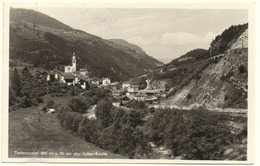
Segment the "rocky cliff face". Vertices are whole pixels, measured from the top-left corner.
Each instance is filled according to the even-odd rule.
[[[175,107],[180,108],[184,108],[188,109],[200,107],[205,107],[209,109],[237,108],[243,109],[247,108],[247,85],[248,75],[247,71],[248,61],[248,51],[247,38],[248,32],[246,29],[239,37],[233,40],[229,49],[225,51],[226,53],[214,56],[207,59],[210,62],[206,68],[201,72],[199,77],[191,80],[187,85],[178,90],[172,95],[165,99],[161,102],[162,106]],[[156,83],[151,83],[151,85],[156,85]],[[160,81],[154,81],[157,82],[162,82]]]

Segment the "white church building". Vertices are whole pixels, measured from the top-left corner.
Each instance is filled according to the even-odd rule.
[[[76,59],[75,52],[73,52],[72,59],[72,63],[71,67],[70,65],[64,67],[64,73],[60,71],[55,71],[47,72],[47,81],[52,82],[55,80],[59,80],[60,83],[65,83],[68,85],[73,85],[80,84],[80,86],[84,89],[86,89],[86,85],[87,83],[91,83],[91,80],[89,76],[88,70],[85,68],[79,69],[79,71],[77,71],[76,63]],[[108,78],[103,78],[102,84],[103,86],[107,86],[111,84],[110,79]]]
[[[75,52],[73,52],[72,61],[72,66],[65,66],[65,73],[75,73],[76,71],[76,59]]]

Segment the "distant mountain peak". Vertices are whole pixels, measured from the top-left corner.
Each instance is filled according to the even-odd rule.
[[[128,42],[122,39],[107,39],[107,41],[111,42],[119,49],[123,50],[128,53],[134,57],[139,59],[141,61],[147,61],[145,62],[149,63],[155,67],[157,67],[163,65],[163,63],[156,59],[151,56],[147,55],[147,54],[142,48],[138,46]]]
[[[128,42],[122,39],[108,39],[108,41],[111,41],[115,44],[127,47],[137,51],[137,53],[141,53],[146,54],[146,53],[142,48],[138,46]]]
[[[73,30],[73,28],[51,17],[40,12],[30,9],[14,8],[10,8],[10,21],[15,22],[21,22],[23,21],[31,23],[38,25],[50,27],[60,29],[69,30]]]

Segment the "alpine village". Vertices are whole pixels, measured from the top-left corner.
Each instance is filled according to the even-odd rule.
[[[147,54],[140,47],[120,39],[106,40],[83,31],[72,28],[42,13],[27,9],[18,9],[10,8],[9,77],[9,152],[9,157],[41,158],[96,158],[119,159],[159,159],[182,160],[247,160],[248,64],[248,24],[233,25],[227,28],[212,41],[208,49],[194,49],[165,65]]]

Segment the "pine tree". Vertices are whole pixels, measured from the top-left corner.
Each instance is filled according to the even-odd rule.
[[[15,95],[19,96],[21,95],[22,83],[21,83],[19,75],[16,68],[15,69],[13,73],[13,74],[10,75],[10,89],[14,91]]]

